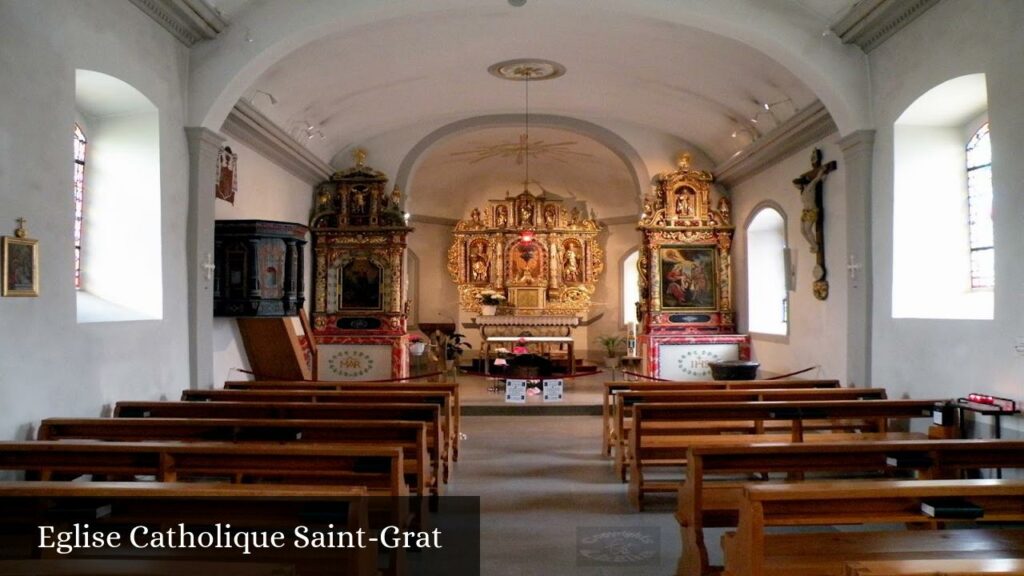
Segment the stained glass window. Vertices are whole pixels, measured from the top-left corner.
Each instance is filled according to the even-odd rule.
[[[80,126],[77,123],[74,127],[73,141],[74,147],[74,182],[73,186],[74,208],[74,281],[76,289],[81,288],[81,258],[84,198],[84,176],[87,140]]]
[[[967,174],[969,240],[971,259],[971,289],[992,289],[994,285],[994,244],[992,210],[991,147],[989,131],[989,124],[985,123],[972,137],[966,146]]]

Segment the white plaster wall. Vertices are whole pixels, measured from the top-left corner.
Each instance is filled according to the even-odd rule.
[[[312,201],[312,186],[268,160],[247,146],[230,137],[225,142],[237,155],[238,191],[233,204],[217,199],[215,207],[215,217],[220,220],[263,219],[308,224]],[[244,375],[232,369],[251,369],[234,318],[214,318],[213,325],[214,384],[218,387],[227,379],[245,379]],[[309,311],[312,270],[311,244],[306,244],[305,284],[306,308]]]
[[[873,215],[874,300],[873,311],[873,384],[889,388],[891,397],[905,394],[916,398],[960,396],[975,390],[1024,400],[1024,359],[1014,353],[1015,338],[1024,335],[1024,263],[1020,256],[1024,251],[1024,193],[1021,188],[1024,177],[1024,76],[1024,3],[1011,0],[997,0],[988,2],[948,1],[940,3],[870,54],[872,97],[876,129],[872,207]],[[987,75],[990,118],[992,125],[994,208],[996,255],[995,315],[993,320],[947,320],[895,319],[891,318],[893,207],[893,123],[915,99],[933,87],[952,78],[981,71]],[[1020,435],[1021,421],[1013,418],[1003,426],[1012,429],[1009,435]]]
[[[92,0],[70,2],[0,2],[0,154],[0,234],[11,234],[16,216],[27,217],[30,236],[39,239],[41,292],[40,298],[0,298],[0,407],[0,438],[20,438],[33,431],[39,419],[50,416],[97,416],[113,400],[175,397],[188,385],[187,306],[185,249],[188,160],[184,131],[187,51],[163,29],[129,4]],[[75,116],[75,68],[99,71],[123,79],[147,96],[159,109],[163,300],[163,320],[78,325],[76,318],[76,300],[73,282],[71,132]]]
[[[452,226],[413,221],[410,225],[415,229],[408,237],[409,250],[418,258],[418,284],[412,306],[416,311],[415,316],[420,323],[446,323],[459,322],[458,292],[447,271],[447,252],[451,242]]]
[[[814,366],[820,367],[806,376],[847,380],[846,347],[847,327],[845,179],[845,170],[841,152],[836,143],[839,135],[833,134],[822,141],[782,160],[770,168],[739,184],[732,190],[733,220],[736,230],[733,246],[733,259],[736,288],[736,305],[740,332],[747,332],[748,291],[746,250],[747,237],[745,228],[754,210],[765,201],[771,200],[782,207],[786,221],[787,240],[797,271],[794,291],[789,292],[789,334],[785,337],[752,334],[752,354],[762,365],[763,370],[778,373],[786,373]],[[800,231],[801,199],[792,180],[810,169],[811,150],[816,147],[822,149],[824,162],[838,160],[837,169],[829,175],[824,185],[825,231],[825,252],[830,290],[828,300],[818,301],[812,293],[812,270],[816,260]]]

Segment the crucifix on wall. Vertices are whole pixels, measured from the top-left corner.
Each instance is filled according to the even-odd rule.
[[[816,255],[815,265],[813,271],[813,294],[819,300],[827,299],[829,290],[825,260],[824,233],[823,184],[828,174],[837,169],[837,163],[833,161],[822,164],[822,150],[815,148],[812,152],[811,158],[812,168],[792,181],[800,192],[803,209],[801,216],[801,232],[810,245],[810,251]]]

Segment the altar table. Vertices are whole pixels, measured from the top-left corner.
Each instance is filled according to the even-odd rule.
[[[490,347],[492,343],[498,343],[513,344],[521,342],[528,343],[553,344],[566,345],[567,349],[569,369],[569,375],[575,374],[575,363],[573,338],[569,336],[545,336],[535,337],[531,336],[527,337],[507,336],[489,336],[484,339],[482,350],[484,369],[484,374],[489,376],[489,357]]]

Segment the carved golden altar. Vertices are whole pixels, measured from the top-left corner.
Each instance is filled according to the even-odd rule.
[[[599,226],[581,204],[574,202],[570,208],[564,200],[543,195],[537,196],[525,191],[518,195],[490,201],[484,209],[474,208],[468,217],[456,224],[448,254],[448,270],[459,291],[460,309],[469,312],[480,312],[479,294],[484,291],[491,291],[507,296],[507,305],[518,315],[570,315],[588,311],[599,278],[604,269],[604,254],[597,241]]]
[[[396,188],[387,194],[385,187],[388,179],[385,175],[365,165],[365,154],[357,150],[355,167],[336,173],[316,188],[311,226],[313,245],[314,290],[311,317],[314,333],[319,349],[318,365],[320,378],[326,380],[388,379],[407,376],[407,300],[405,276],[406,272],[407,236],[412,230],[406,224],[401,206],[401,192]]]
[[[710,172],[690,168],[690,155],[682,154],[675,171],[657,175],[651,192],[644,197],[643,212],[638,228],[643,236],[639,262],[641,299],[638,312],[641,319],[640,343],[646,372],[655,376],[679,379],[710,377],[707,361],[749,359],[749,337],[735,334],[736,326],[733,299],[731,248],[734,231],[729,200],[712,188],[713,177]]]

